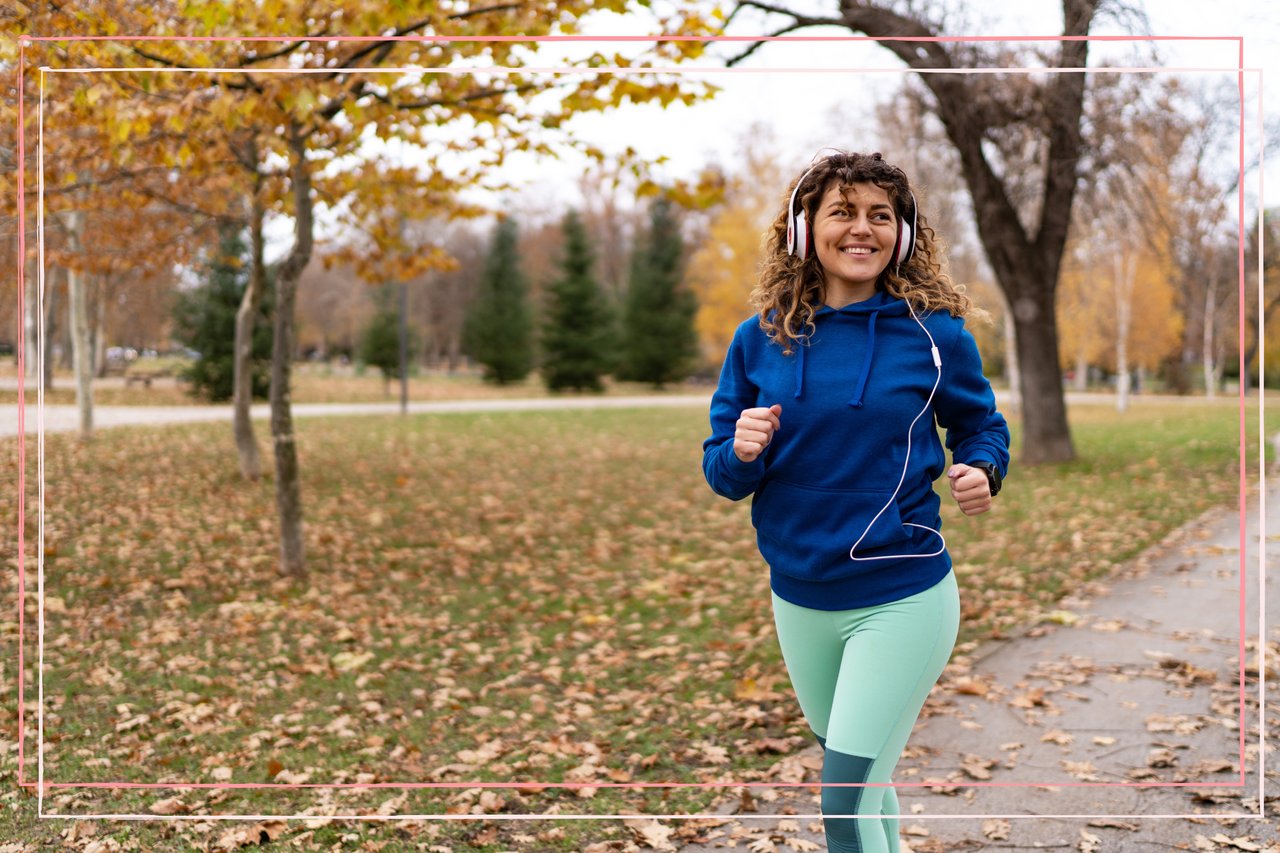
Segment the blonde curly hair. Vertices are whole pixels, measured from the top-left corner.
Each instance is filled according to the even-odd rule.
[[[790,355],[813,326],[812,317],[826,299],[825,273],[815,251],[804,260],[787,252],[788,206],[782,207],[765,237],[765,256],[758,281],[750,296],[750,303],[758,312],[761,328]],[[942,309],[956,317],[970,316],[989,321],[987,313],[973,304],[962,285],[953,284],[941,265],[946,243],[933,231],[922,212],[916,211],[917,232],[914,253],[907,263],[887,266],[876,282],[876,289],[909,301],[917,313],[925,314]],[[898,218],[910,214],[911,189],[905,172],[883,160],[881,154],[838,152],[827,157],[791,182],[783,197],[788,203],[798,182],[804,182],[796,195],[809,223],[814,223],[821,199],[834,184],[847,191],[855,183],[871,183],[885,190]]]

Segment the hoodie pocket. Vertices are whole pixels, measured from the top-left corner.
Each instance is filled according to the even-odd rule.
[[[912,535],[902,524],[896,500],[891,501],[892,490],[840,490],[798,485],[774,478],[769,481],[753,506],[752,517],[762,555],[772,568],[799,579],[820,580],[855,574],[859,567],[881,565],[857,563],[849,559],[849,551],[860,538],[857,556],[880,556],[894,553],[894,544],[905,554],[909,551],[898,544],[910,541]]]

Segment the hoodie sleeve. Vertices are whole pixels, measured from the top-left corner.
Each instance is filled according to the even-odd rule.
[[[942,382],[934,406],[938,424],[947,430],[946,444],[956,462],[967,464],[981,461],[994,464],[1004,477],[1008,468],[1010,436],[1006,421],[996,408],[994,395],[988,381],[983,374],[980,354],[973,336],[962,326],[949,354],[944,357]]]
[[[746,357],[743,331],[751,323],[744,323],[737,331],[727,353],[722,369],[717,390],[713,396],[710,411],[712,435],[704,441],[703,472],[713,492],[733,500],[740,500],[754,493],[765,473],[764,452],[751,463],[742,462],[733,451],[733,442],[736,424],[743,410],[757,405],[759,389],[748,380],[745,367]]]

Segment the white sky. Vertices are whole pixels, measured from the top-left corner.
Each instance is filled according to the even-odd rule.
[[[607,114],[578,116],[570,127],[579,138],[617,152],[630,145],[646,155],[669,157],[662,173],[673,178],[692,178],[712,159],[731,164],[747,127],[757,122],[771,126],[784,158],[795,163],[805,162],[822,146],[875,147],[875,139],[832,139],[833,111],[840,111],[840,126],[855,126],[860,112],[873,116],[875,104],[900,84],[902,64],[893,55],[873,43],[846,42],[767,44],[741,65],[760,74],[709,70],[690,73],[723,89],[714,99],[689,107],[628,106]],[[1261,0],[1219,0],[1208,15],[1203,0],[1146,0],[1149,34],[1164,36],[1244,36],[1244,67],[1262,67],[1266,79],[1264,112],[1274,122],[1280,108],[1280,28]],[[1239,48],[1235,42],[1164,41],[1091,43],[1090,64],[1134,64],[1135,48],[1145,58],[1140,62],[1168,68],[1189,67],[1238,68]],[[1029,3],[1018,0],[987,0],[979,17],[974,2],[965,3],[968,26],[948,34],[1031,36],[1061,32],[1060,4],[1051,0]],[[514,157],[501,177],[528,188],[520,194],[551,214],[578,202],[576,179],[585,164],[575,159],[552,160]],[[1258,148],[1257,113],[1259,74],[1245,74],[1246,148]],[[595,20],[588,35],[630,35],[644,33],[645,22],[611,16]],[[1280,178],[1280,155],[1272,154],[1264,173],[1270,180],[1265,198],[1275,206]],[[1095,35],[1130,35],[1116,21],[1103,19],[1092,28]],[[290,223],[281,221],[272,228],[278,253],[288,248]],[[766,31],[743,18],[730,31],[740,35],[756,35]],[[1246,208],[1257,209],[1257,173],[1246,184]],[[1187,74],[1208,81],[1235,80],[1233,71]],[[850,35],[846,29],[806,30],[803,35]],[[712,48],[721,57],[737,47],[725,44]],[[807,0],[820,15],[830,5]],[[589,48],[609,52],[617,45],[595,44]],[[498,199],[475,197],[480,203],[498,204]],[[708,60],[699,64],[712,70],[720,63]],[[798,74],[783,69],[822,69]],[[880,72],[849,70],[862,68],[885,69]]]

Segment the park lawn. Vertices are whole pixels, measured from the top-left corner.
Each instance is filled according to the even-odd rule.
[[[184,823],[102,823],[96,829],[149,850],[182,850],[216,841],[231,825],[199,820],[199,814],[350,814],[392,810],[399,814],[695,813],[728,796],[717,789],[639,788],[636,783],[778,781],[795,771],[794,753],[813,742],[789,686],[772,631],[766,569],[755,550],[748,505],[713,496],[698,469],[706,412],[675,409],[301,420],[298,424],[310,578],[298,584],[276,578],[273,486],[241,482],[226,424],[105,431],[88,447],[60,434],[46,437],[45,776],[46,782],[268,783],[459,783],[451,789],[53,789],[45,807],[65,815],[180,810]],[[1238,489],[1238,409],[1229,405],[1138,406],[1121,416],[1103,405],[1072,410],[1078,462],[1011,472],[994,512],[972,520],[945,508],[944,527],[960,578],[965,619],[959,652],[1041,616],[1208,507],[1232,504]],[[291,824],[286,838],[313,831],[300,849],[371,842],[389,853],[438,847],[479,850],[566,851],[631,833],[607,822],[478,821]],[[0,737],[0,776],[16,782],[15,623],[6,622]],[[34,819],[34,799],[20,794],[0,804],[23,840],[50,840],[68,824]],[[589,797],[567,789],[477,789],[467,782],[592,782]],[[15,553],[16,509],[9,503],[0,524],[8,553]],[[28,603],[27,666],[36,659],[33,601]],[[16,584],[6,588],[5,613],[14,613]],[[935,714],[955,709],[944,696],[931,702]],[[706,832],[694,822],[676,822],[678,832]],[[6,463],[13,471],[17,445],[8,442]],[[28,521],[28,555],[34,554],[35,527]],[[27,712],[39,700],[28,681]]]

